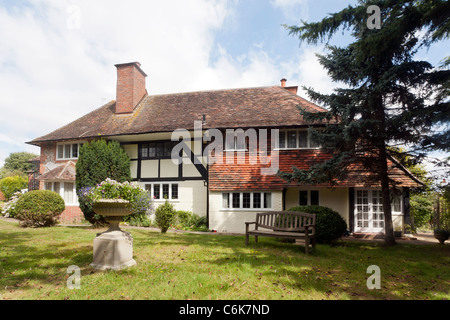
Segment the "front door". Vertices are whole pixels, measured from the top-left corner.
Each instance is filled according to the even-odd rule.
[[[355,199],[355,232],[384,232],[384,217],[382,201],[382,197],[381,190],[362,189],[360,190],[356,190]]]

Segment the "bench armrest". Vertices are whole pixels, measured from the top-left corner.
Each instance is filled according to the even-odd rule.
[[[305,232],[308,232],[311,228],[312,230],[312,235],[316,234],[315,233],[315,228],[317,227],[313,224],[308,224],[310,225],[304,225],[303,227],[305,228]]]
[[[255,229],[257,229],[257,226],[256,221],[254,222],[245,222],[246,226],[246,234],[248,233],[249,229],[249,225],[254,224],[256,225]]]

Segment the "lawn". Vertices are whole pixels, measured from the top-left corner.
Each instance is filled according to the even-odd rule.
[[[319,245],[313,254],[305,255],[301,247],[277,239],[261,238],[256,245],[253,240],[247,248],[243,236],[179,233],[161,233],[142,228],[129,229],[134,239],[134,255],[137,265],[126,270],[101,272],[91,269],[93,238],[102,230],[77,227],[56,227],[37,229],[23,229],[13,222],[0,221],[0,299],[145,299],[160,300],[206,299],[273,300],[290,299],[450,299],[450,246],[401,244],[394,247],[386,247],[372,243],[340,242],[335,246]],[[369,276],[366,269],[372,265],[380,266],[381,273],[381,289],[368,290],[366,283]],[[81,289],[68,289],[67,284],[67,267],[77,265],[81,271]]]

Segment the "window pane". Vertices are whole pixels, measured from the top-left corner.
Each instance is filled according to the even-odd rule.
[[[222,196],[222,207],[225,208],[229,208],[229,193],[223,193]]]
[[[73,203],[73,183],[64,183],[64,201],[67,203]]]
[[[149,153],[148,144],[143,144],[141,150],[141,157],[143,158],[147,158],[149,157]]]
[[[145,189],[151,196],[151,184],[147,184],[145,185]]]
[[[156,145],[155,143],[152,143],[148,144],[148,157],[151,158],[155,158],[156,156]]]
[[[63,151],[64,153],[64,147],[63,145],[59,145],[58,148],[58,153],[57,157],[61,159],[64,157]]]
[[[232,134],[228,134],[230,133],[226,134],[226,150],[235,150],[235,139],[236,137]]]
[[[286,148],[286,132],[280,131],[279,134],[279,146],[277,147],[282,148]]]
[[[171,155],[172,147],[172,143],[170,142],[165,142],[164,145],[164,157],[170,157]]]
[[[264,208],[270,208],[272,207],[271,202],[271,193],[264,193]]]
[[[253,193],[253,208],[261,208],[261,194],[259,193]]]
[[[59,194],[60,194],[60,183],[58,182],[54,182],[53,185],[53,191]]]
[[[307,136],[308,137],[307,131],[299,131],[299,147],[302,148],[307,148],[308,146]]]
[[[164,155],[164,144],[162,143],[157,143],[156,146],[156,157],[163,157]]]
[[[178,184],[173,184],[171,185],[172,193],[172,199],[178,199]]]
[[[319,191],[317,190],[312,190],[311,193],[311,205],[319,205]]]
[[[71,158],[71,145],[69,144],[67,145],[65,145],[64,148],[64,158]]]
[[[45,185],[45,190],[52,190],[52,183],[50,182],[46,182]]]
[[[159,199],[161,198],[160,194],[161,196],[160,191],[160,184],[154,184],[153,189],[154,189],[153,191],[154,195],[153,193],[155,199]]]
[[[305,206],[308,205],[308,195],[306,190],[301,190],[299,193],[299,205]]]
[[[241,150],[242,150],[246,149],[246,138],[244,134],[240,134],[236,136],[236,149]]]
[[[163,193],[163,198],[165,199],[169,199],[169,184],[164,184],[162,185]]]
[[[73,144],[72,147],[72,158],[78,158],[78,149],[79,145],[77,144]]]
[[[288,142],[288,148],[297,148],[297,132],[295,131],[288,131],[288,136],[287,134]]]
[[[250,193],[243,193],[243,208],[250,208]]]
[[[240,208],[240,193],[233,193],[232,196],[232,202],[233,208]]]
[[[320,143],[317,141],[313,139],[312,138],[310,134],[309,136],[309,144],[311,148],[318,148],[320,147]]]

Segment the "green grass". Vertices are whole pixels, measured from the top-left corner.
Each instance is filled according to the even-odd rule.
[[[400,244],[390,247],[369,243],[341,242],[336,246],[319,245],[313,254],[307,255],[303,254],[303,247],[284,242],[278,239],[260,238],[256,245],[253,240],[247,248],[243,236],[178,233],[161,234],[147,229],[129,229],[134,239],[134,258],[137,262],[136,266],[120,271],[94,271],[89,265],[92,261],[93,240],[99,230],[75,227],[57,227],[38,229],[22,229],[15,223],[0,221],[0,299],[214,299],[277,299],[450,299],[450,246],[432,245],[410,245]],[[381,290],[369,290],[365,284],[369,275],[365,272],[370,265],[378,265],[381,270]],[[81,270],[81,289],[67,289],[67,267],[77,265]]]

